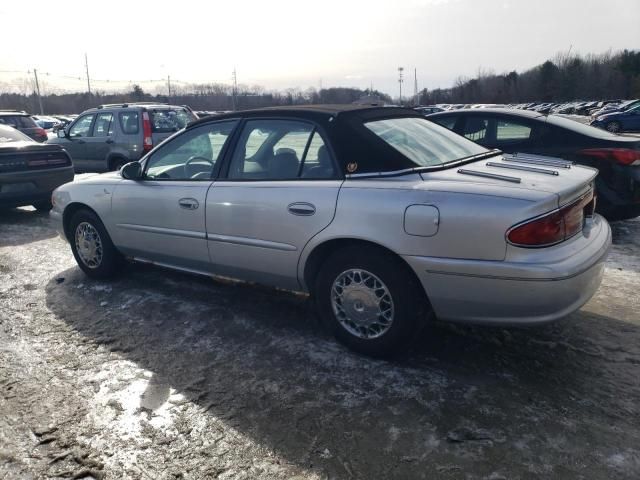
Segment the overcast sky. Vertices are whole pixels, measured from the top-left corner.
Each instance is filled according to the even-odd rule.
[[[110,85],[99,80],[139,81],[170,76],[176,81],[229,83],[235,65],[239,83],[263,85],[267,88],[351,86],[377,88],[395,96],[398,90],[397,67],[405,67],[405,91],[413,93],[413,70],[417,69],[419,88],[448,87],[459,76],[474,76],[480,68],[497,72],[528,69],[561,51],[600,53],[610,49],[640,49],[640,0],[398,0],[394,1],[306,0],[160,1],[83,0],[9,1],[0,2],[0,20],[4,42],[0,63],[0,82],[14,82],[21,74],[5,72],[38,69],[46,86],[82,90],[87,82],[59,76],[80,77],[84,76],[84,53],[88,52],[90,73],[95,80],[94,89],[108,89]]]

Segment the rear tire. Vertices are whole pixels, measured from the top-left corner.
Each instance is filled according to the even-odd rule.
[[[122,158],[115,158],[111,160],[110,159],[110,163],[109,167],[110,171],[118,171],[128,162],[126,159]]]
[[[101,280],[113,278],[119,271],[123,262],[123,258],[113,244],[102,222],[92,211],[82,209],[74,214],[69,225],[69,239],[74,257],[80,268],[90,277]]]
[[[610,132],[613,133],[617,133],[621,132],[621,125],[619,122],[615,121],[611,121],[605,125],[605,129]]]
[[[430,308],[421,286],[406,264],[384,251],[371,247],[354,246],[339,250],[330,255],[319,272],[314,290],[318,311],[324,322],[338,340],[356,352],[375,357],[389,357],[406,350]]]

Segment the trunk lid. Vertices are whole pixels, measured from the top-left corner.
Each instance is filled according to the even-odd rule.
[[[563,206],[580,197],[593,188],[593,182],[598,172],[595,168],[580,166],[558,158],[524,154],[504,154],[438,172],[422,173],[423,179],[478,185],[488,194],[503,195],[508,191],[508,196],[532,200],[539,197],[552,195],[556,197],[555,207]]]

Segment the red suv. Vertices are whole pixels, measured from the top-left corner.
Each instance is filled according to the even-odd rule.
[[[20,131],[36,141],[41,143],[45,142],[48,138],[46,131],[37,125],[30,115],[23,111],[22,112],[14,111],[0,111],[0,124],[8,125]]]

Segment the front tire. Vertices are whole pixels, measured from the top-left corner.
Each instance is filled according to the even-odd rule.
[[[46,201],[42,201],[34,203],[33,206],[38,212],[42,212],[45,213],[50,211],[53,207],[53,206],[50,200],[44,200]]]
[[[386,252],[376,248],[359,246],[341,249],[330,255],[319,273],[315,287],[315,297],[319,313],[325,323],[339,341],[357,352],[376,357],[388,357],[398,354],[407,348],[429,308],[425,294],[409,267],[399,259]]]
[[[88,210],[80,210],[72,216],[69,227],[69,239],[74,257],[79,266],[87,276],[97,279],[106,279],[113,278],[119,270],[122,264],[122,257],[113,244],[103,224],[96,214]]]

